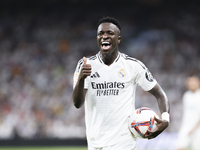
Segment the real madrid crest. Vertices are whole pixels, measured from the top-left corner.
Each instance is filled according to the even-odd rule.
[[[123,78],[123,76],[124,78],[126,74],[124,69],[120,69],[120,71],[118,73],[119,77]]]

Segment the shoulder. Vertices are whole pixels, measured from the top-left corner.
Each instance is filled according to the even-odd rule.
[[[87,61],[87,63],[90,63],[88,64],[95,62],[93,61],[97,61],[98,60],[98,56],[97,55],[93,55],[93,56],[86,57]],[[83,58],[81,58],[78,62],[77,64],[76,71],[78,71],[79,72],[83,64]]]
[[[96,55],[92,55],[94,56],[90,56],[86,58],[90,61],[94,61],[98,59],[98,56]]]
[[[189,98],[189,100],[192,95],[192,92],[188,90],[189,91],[186,91],[183,95],[183,99],[186,100]]]
[[[87,61],[93,61],[97,59],[98,59],[97,55],[93,55],[93,56],[86,57]],[[83,63],[83,58],[81,58],[78,62],[77,66],[81,66]]]
[[[199,90],[198,88],[197,93],[200,94],[200,89]]]
[[[142,62],[139,60],[135,58],[129,56],[129,55],[122,53],[120,53],[120,55],[123,61],[124,61],[129,64],[133,66],[141,69],[145,69],[146,70],[147,69],[143,62]]]

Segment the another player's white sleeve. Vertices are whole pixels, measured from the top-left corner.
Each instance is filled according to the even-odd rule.
[[[157,82],[152,75],[148,69],[144,64],[140,62],[140,65],[138,65],[138,72],[136,81],[138,85],[142,87],[143,90],[148,91],[152,89],[157,83]]]

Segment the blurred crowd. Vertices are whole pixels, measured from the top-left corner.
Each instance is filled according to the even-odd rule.
[[[10,6],[0,10],[0,116],[0,139],[11,139],[17,137],[32,139],[35,138],[62,138],[85,137],[84,108],[76,109],[73,105],[71,97],[72,92],[73,74],[78,60],[85,56],[90,56],[95,54],[99,51],[96,42],[96,33],[97,23],[100,18],[107,15],[116,17],[120,22],[122,26],[122,40],[119,50],[144,62],[154,76],[166,92],[171,105],[171,122],[167,132],[176,132],[179,128],[182,115],[182,95],[185,91],[185,81],[188,73],[195,71],[199,74],[200,66],[200,45],[198,40],[200,37],[200,17],[195,6],[189,7],[187,10],[183,8],[174,6],[169,10],[156,6],[142,7],[139,4],[138,7],[117,5],[113,11],[104,8],[101,12],[100,6],[94,3],[89,6],[85,3],[78,4],[76,2],[63,5],[59,4],[37,5],[26,7],[22,5],[16,8]],[[154,98],[147,93],[138,88],[136,96],[136,107],[147,106],[159,112],[157,104]]]

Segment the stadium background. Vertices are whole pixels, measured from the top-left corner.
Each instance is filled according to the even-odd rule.
[[[84,112],[83,108],[78,110],[73,106],[71,98],[72,90],[72,82],[73,74],[77,61],[84,56],[89,56],[97,53],[98,49],[96,42],[96,35],[97,23],[99,19],[105,16],[112,16],[120,21],[122,28],[122,40],[120,46],[120,51],[138,59],[144,62],[166,92],[168,96],[171,106],[171,120],[170,125],[165,132],[157,138],[149,141],[143,140],[138,142],[138,146],[141,150],[151,148],[156,149],[155,140],[157,143],[157,148],[165,142],[167,148],[171,150],[176,139],[177,132],[181,124],[182,110],[182,96],[185,91],[185,81],[188,73],[195,71],[199,74],[200,66],[200,46],[199,42],[200,34],[200,10],[198,7],[198,1],[164,0],[137,0],[133,1],[125,0],[122,1],[90,0],[2,0],[0,2],[0,120],[0,145],[22,145],[36,141],[45,141],[47,144],[56,141],[55,145],[78,145],[77,141],[72,139],[79,139],[85,146],[85,135]],[[151,108],[158,112],[156,101],[152,96],[138,88],[136,96],[136,107],[146,106]],[[170,149],[168,143],[172,143]]]

